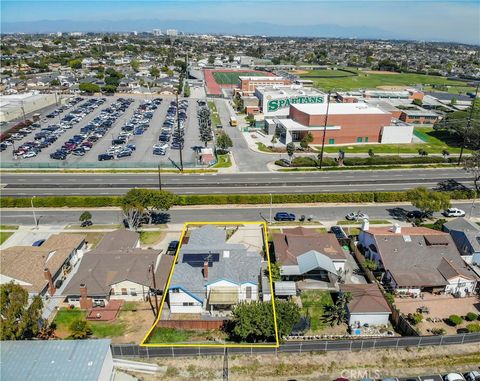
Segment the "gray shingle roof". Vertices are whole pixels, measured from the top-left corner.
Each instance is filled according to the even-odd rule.
[[[261,257],[259,253],[248,251],[243,244],[230,244],[226,242],[226,234],[224,230],[211,225],[207,225],[200,228],[192,230],[187,244],[182,245],[170,284],[170,289],[180,287],[202,301],[205,296],[205,285],[224,279],[237,284],[250,282],[258,285],[261,270]],[[195,262],[184,262],[184,256],[186,255],[199,254],[212,254],[212,259],[214,254],[219,254],[218,262],[214,261],[210,262],[206,281],[203,276],[203,258]]]

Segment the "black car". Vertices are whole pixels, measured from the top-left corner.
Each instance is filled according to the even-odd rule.
[[[180,242],[175,240],[170,242],[167,251],[167,253],[170,253],[175,254],[177,250],[179,243]]]
[[[83,221],[80,226],[82,227],[86,227],[91,226],[93,225],[92,221],[88,220],[87,221]]]
[[[63,152],[62,152],[57,151],[51,154],[50,153],[50,158],[58,160],[65,160],[67,158],[67,154]]]
[[[336,238],[339,239],[347,239],[348,237],[344,230],[339,226],[332,226],[330,229],[331,233],[335,234]]]
[[[419,210],[412,210],[414,211],[409,211],[406,215],[407,218],[412,220],[415,219],[420,219],[429,218],[431,214],[423,212]]]
[[[98,155],[98,161],[110,160],[114,159],[114,155],[106,153]]]
[[[286,212],[277,212],[274,217],[275,221],[295,221],[296,217],[294,214]]]

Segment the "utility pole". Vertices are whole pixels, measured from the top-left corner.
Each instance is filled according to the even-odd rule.
[[[154,264],[153,263],[149,266],[149,270],[152,274],[153,282],[154,293],[156,312],[155,310],[155,315],[158,315],[159,311],[159,306],[158,301],[157,290],[156,281]]]
[[[319,169],[322,169],[323,158],[325,141],[326,135],[326,131],[328,118],[330,99],[331,91],[329,91],[327,97],[327,105],[325,119],[323,133],[321,151],[319,163]]]
[[[33,201],[36,196],[35,195],[31,197],[31,206],[34,220],[35,226],[35,228],[38,228],[38,221],[36,217]]]
[[[478,92],[480,83],[480,81],[477,83],[475,95],[472,101],[472,104],[470,110],[469,116],[466,127],[463,134],[463,140],[459,157],[457,165],[460,165],[462,158],[467,138],[467,134],[469,130],[471,127],[473,112],[475,106],[475,102],[478,96]]]
[[[181,135],[180,126],[179,113],[178,109],[179,109],[178,95],[178,91],[177,90],[176,97],[176,109],[177,125],[177,129],[179,136]],[[183,159],[182,155],[183,145],[185,143],[181,143],[180,146],[179,154],[180,162],[180,169],[183,174]]]
[[[159,162],[158,167],[158,174],[159,188],[160,192],[162,189],[161,172],[161,162]]]
[[[223,381],[228,381],[229,377],[228,366],[228,347],[225,347],[224,350],[224,355],[223,372]]]

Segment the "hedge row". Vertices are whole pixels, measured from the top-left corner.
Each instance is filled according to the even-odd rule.
[[[355,203],[378,202],[408,202],[407,192],[369,192],[335,193],[297,194],[272,194],[272,200],[274,204],[291,203]],[[212,195],[202,194],[198,195],[179,195],[176,199],[176,205],[214,205],[237,204],[266,204],[270,203],[270,194],[216,194]],[[80,207],[85,208],[108,207],[121,206],[122,196],[62,196],[58,197],[35,197],[35,207]],[[27,207],[31,207],[30,198],[1,197],[0,204],[2,208]],[[454,191],[449,193],[452,199],[468,199],[473,197],[473,191]]]
[[[385,165],[417,164],[428,164],[449,163],[453,163],[457,161],[457,158],[451,157],[446,160],[442,157],[438,156],[413,156],[409,157],[395,156],[375,156],[363,158],[359,157],[347,158],[344,159],[344,165],[348,167],[351,166],[362,166]],[[290,167],[314,167],[318,166],[318,160],[312,157],[302,156],[304,157],[297,157],[292,160]],[[323,166],[338,166],[338,162],[334,159],[325,157],[323,160]],[[277,160],[275,164],[286,168],[288,165],[285,161]]]

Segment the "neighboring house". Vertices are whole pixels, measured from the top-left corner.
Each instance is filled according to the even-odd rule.
[[[259,286],[261,275],[261,256],[259,252],[248,251],[244,244],[231,244],[226,242],[226,230],[211,225],[207,225],[202,227],[191,230],[188,242],[183,244],[178,255],[178,261],[175,266],[169,288],[169,304],[171,313],[209,313],[213,315],[218,311],[228,312],[235,305],[243,301],[254,301],[259,300]]]
[[[296,280],[308,278],[323,280],[330,280],[332,274],[336,280],[337,275],[345,269],[345,265],[347,258],[345,253],[334,234],[328,233],[321,233],[315,230],[302,227],[288,229],[283,229],[283,233],[277,233],[273,234],[273,240],[276,262],[281,265],[281,275],[284,280]]]
[[[401,227],[396,224],[393,228],[385,227],[368,227],[359,234],[359,242],[365,252],[365,257],[378,263],[379,269],[385,271],[383,281],[396,292],[418,296],[422,292],[451,294],[459,297],[463,297],[474,293],[479,278],[463,260],[449,234],[423,227]]]
[[[161,255],[161,250],[145,250],[137,248],[138,242],[138,233],[125,230],[119,230],[106,234],[95,250],[85,253],[79,268],[63,292],[67,303],[87,309],[94,305],[104,305],[114,298],[126,301],[139,301],[146,300],[147,296],[153,291],[153,281],[149,266],[153,265],[156,279],[156,292],[161,292],[165,287],[173,261],[173,256]]]
[[[52,296],[55,292],[55,283],[59,280],[63,280],[66,275],[79,259],[81,257],[85,242],[85,236],[80,234],[61,233],[52,235],[40,246],[15,246],[4,249],[0,251],[0,283],[3,284],[13,282],[20,285],[26,289],[31,296],[37,295],[44,296],[48,292]]]
[[[480,264],[480,226],[462,217],[449,221],[444,224],[444,230],[450,234],[464,260],[470,264]]]
[[[0,346],[1,372],[2,379],[9,380],[25,380],[48,381],[57,379],[73,381],[89,380],[94,381],[109,381],[114,378],[113,361],[110,345],[111,339],[97,339],[93,340],[41,340],[3,341]]]
[[[345,284],[340,287],[343,293],[349,292],[352,297],[351,301],[347,304],[348,320],[349,327],[360,327],[366,324],[370,326],[387,325],[389,322],[389,318],[391,311],[389,306],[378,286],[375,284]]]

